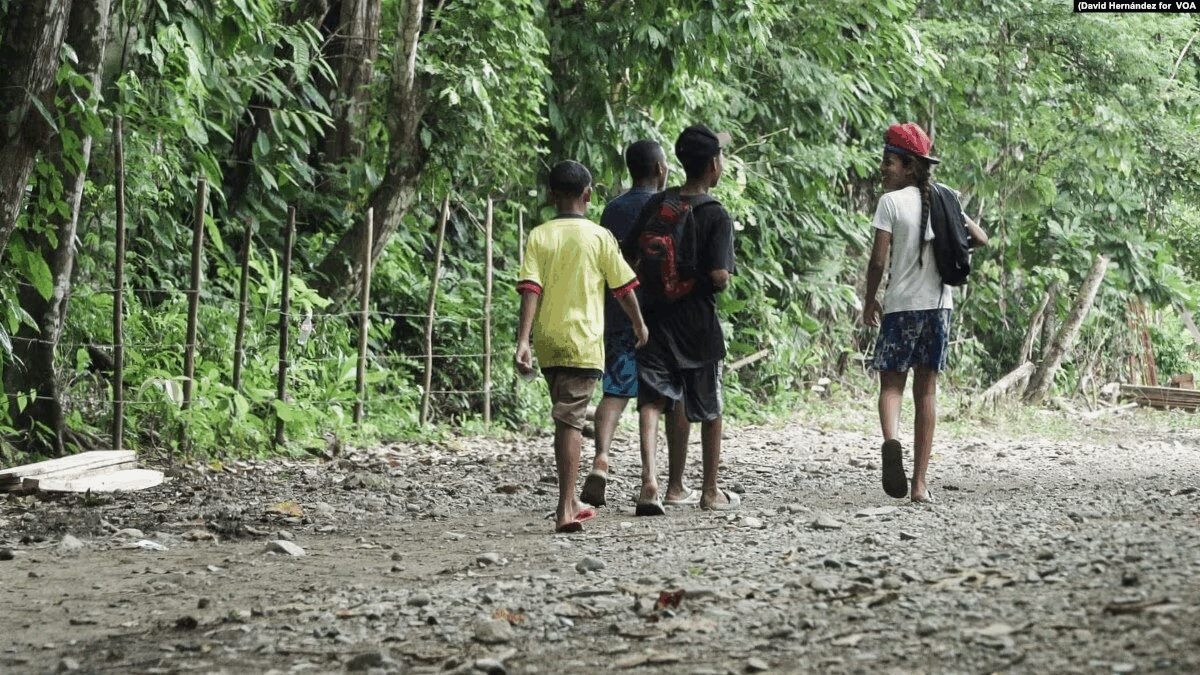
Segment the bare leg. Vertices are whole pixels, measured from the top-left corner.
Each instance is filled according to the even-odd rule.
[[[882,466],[881,470],[882,486],[886,494],[894,498],[903,498],[909,494],[909,483],[904,470],[903,447],[897,437],[898,431],[898,423],[904,388],[907,377],[907,371],[886,371],[880,373],[879,417],[884,439],[881,449]]]
[[[554,443],[559,493],[559,500],[556,512],[556,528],[576,520],[581,506],[575,495],[575,488],[579,467],[582,442],[582,431],[559,421],[555,421],[555,436]]]
[[[902,399],[907,378],[907,371],[881,371],[880,376],[881,387],[878,403],[878,410],[882,433],[885,441],[898,438],[898,424]]]
[[[723,427],[723,418],[719,416],[715,419],[701,423],[701,438],[703,462],[703,470],[701,504],[701,508],[706,508],[716,504],[728,503],[728,499],[718,487],[717,483]]]
[[[683,479],[685,471],[690,431],[690,424],[687,419],[685,405],[680,401],[668,415],[668,422],[666,431],[669,463],[668,472],[668,484],[665,497],[669,499],[677,499],[686,497],[689,491],[683,484]]]
[[[915,409],[914,443],[914,463],[911,483],[910,496],[913,502],[921,502],[929,500],[926,482],[926,473],[931,454],[932,443],[936,424],[936,416],[937,372],[924,366],[916,366],[915,371],[913,389]]]
[[[659,418],[665,408],[666,399],[643,405],[639,410],[639,428],[641,459],[642,463],[640,501],[652,501],[658,496],[656,459],[658,424]]]
[[[607,473],[609,466],[609,452],[612,440],[621,415],[626,407],[628,399],[622,397],[605,395],[597,405],[594,420],[596,434],[595,439],[595,456],[592,466],[593,470]]]

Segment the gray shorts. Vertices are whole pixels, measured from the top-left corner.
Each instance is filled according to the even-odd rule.
[[[722,362],[717,360],[695,369],[670,369],[659,355],[639,349],[638,356],[638,408],[667,399],[667,411],[673,410],[675,405],[684,404],[688,422],[702,422],[715,420],[722,415],[722,388],[721,384]]]

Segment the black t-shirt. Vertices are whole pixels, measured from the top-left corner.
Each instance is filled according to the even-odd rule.
[[[676,302],[662,304],[639,294],[639,299],[649,332],[649,342],[641,349],[652,351],[667,357],[667,362],[681,369],[698,368],[724,357],[726,353],[724,337],[716,312],[716,292],[711,283],[710,272],[721,268],[735,274],[732,218],[721,204],[714,202],[698,206],[693,213],[693,221],[696,227],[696,260],[692,263],[696,272],[697,283],[691,293]],[[628,259],[636,258],[639,236],[664,199],[665,192],[651,198],[642,209],[636,224],[622,242],[622,250]],[[667,191],[678,194],[678,187]]]

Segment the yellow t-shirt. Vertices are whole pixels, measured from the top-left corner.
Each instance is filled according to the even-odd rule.
[[[540,302],[533,325],[533,348],[541,367],[569,367],[604,370],[604,305],[606,290],[610,288],[620,293],[628,292],[636,283],[636,275],[622,256],[618,244],[610,231],[584,218],[570,217],[551,220],[535,228],[530,232],[520,276],[519,290],[529,289],[540,293]]]

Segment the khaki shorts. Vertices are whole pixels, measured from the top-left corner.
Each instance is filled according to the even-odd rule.
[[[548,385],[552,407],[552,419],[582,431],[585,424],[587,407],[591,399],[598,377],[583,375],[573,371],[554,368],[547,368],[542,371]]]

